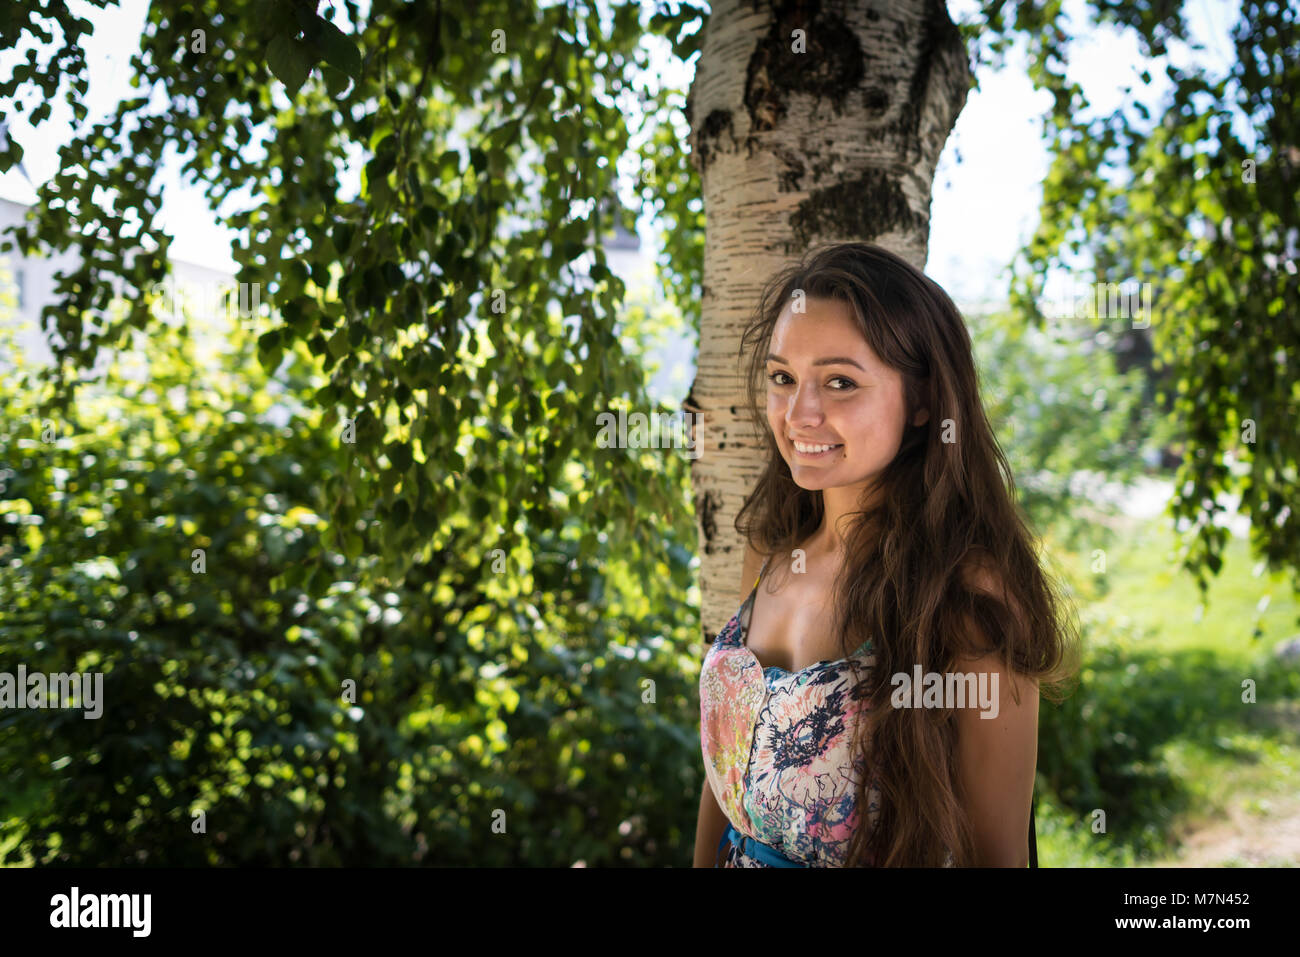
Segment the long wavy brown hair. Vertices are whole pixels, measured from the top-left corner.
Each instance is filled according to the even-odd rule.
[[[963,672],[959,659],[993,651],[1006,668],[1038,680],[1043,696],[1059,702],[1078,669],[1078,617],[1063,587],[1041,567],[1034,539],[1016,501],[1014,478],[982,406],[970,335],[956,305],[936,283],[900,257],[874,244],[850,242],[816,248],[769,280],[741,339],[741,355],[749,348],[747,395],[758,435],[765,437],[768,451],[765,469],[736,519],[736,528],[760,554],[789,553],[810,538],[823,520],[823,493],[798,487],[764,416],[764,362],[777,320],[794,294],[846,301],[866,341],[880,360],[901,373],[906,407],[905,428],[899,450],[844,525],[845,558],[834,583],[832,605],[844,657],[872,638],[876,666],[859,673],[859,690],[870,698],[853,736],[852,749],[870,773],[857,780],[858,826],[850,843],[845,866],[967,866],[975,862],[971,822],[961,803],[956,776],[956,709],[892,708],[890,676],[921,664],[923,672]],[[1006,599],[971,583],[973,569],[991,572]],[[878,821],[870,825],[868,789],[873,782],[880,796]],[[931,413],[923,425],[910,424],[920,408]]]

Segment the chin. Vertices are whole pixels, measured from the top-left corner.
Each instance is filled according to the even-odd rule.
[[[807,491],[818,491],[831,487],[835,487],[835,483],[828,482],[827,477],[824,470],[790,468],[791,476],[796,485]]]

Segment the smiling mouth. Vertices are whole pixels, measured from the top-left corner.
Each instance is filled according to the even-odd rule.
[[[817,459],[831,456],[837,449],[842,448],[842,444],[807,444],[799,442],[791,442],[797,455],[803,458]]]

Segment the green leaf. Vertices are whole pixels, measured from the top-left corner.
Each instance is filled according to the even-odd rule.
[[[309,52],[303,44],[289,36],[280,33],[269,43],[267,49],[267,63],[274,75],[284,83],[289,96],[294,97],[309,75],[313,62]]]
[[[335,225],[331,233],[332,242],[340,255],[346,255],[350,248],[356,229],[355,223],[347,222],[340,222]]]
[[[340,359],[348,351],[349,347],[347,331],[347,327],[340,329],[329,338],[328,343],[328,353],[336,359]]]
[[[0,154],[0,172],[7,171],[13,165],[22,161],[23,155],[23,150],[21,146],[10,137],[8,140],[8,155]]]
[[[361,56],[354,40],[329,21],[318,18],[313,43],[315,48],[326,62],[354,79],[359,79],[361,70]]]
[[[413,456],[409,443],[400,443],[394,442],[387,445],[386,452],[395,469],[402,472],[411,466]]]
[[[460,154],[454,150],[447,150],[438,158],[437,165],[440,179],[445,182],[456,178],[459,173]]]
[[[339,99],[344,95],[352,84],[352,81],[348,75],[329,64],[323,64],[320,68],[326,84],[327,91],[332,98]]]
[[[359,347],[365,342],[367,329],[361,321],[354,321],[348,325],[347,329],[348,333],[348,340],[353,348]]]

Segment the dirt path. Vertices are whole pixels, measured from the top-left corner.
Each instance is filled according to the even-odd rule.
[[[1300,799],[1273,795],[1266,798],[1247,797],[1233,802],[1224,818],[1210,820],[1188,830],[1177,855],[1152,864],[1156,867],[1300,867]]]

